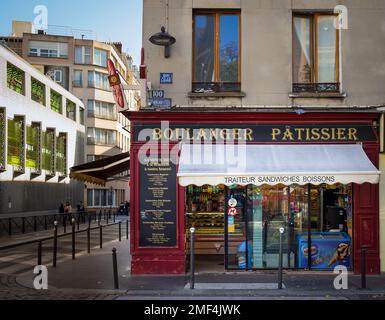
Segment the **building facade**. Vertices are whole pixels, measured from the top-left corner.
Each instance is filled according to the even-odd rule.
[[[277,267],[279,227],[284,227],[284,267],[298,269],[329,269],[341,263],[354,272],[360,272],[360,254],[363,247],[367,250],[367,270],[373,274],[384,270],[384,209],[382,200],[384,179],[379,170],[383,169],[383,131],[381,119],[385,96],[381,83],[385,80],[381,70],[385,53],[382,23],[385,16],[385,5],[377,1],[295,1],[204,1],[144,0],[143,15],[143,40],[147,80],[152,91],[148,93],[147,107],[138,112],[127,112],[126,116],[132,121],[131,178],[138,183],[131,191],[133,218],[131,229],[132,273],[182,273],[187,271],[186,258],[189,254],[189,227],[195,227],[197,240],[195,253],[221,269],[268,269]],[[189,154],[180,142],[187,142],[233,145],[244,144],[248,168],[255,171],[232,171],[222,163],[210,169],[200,163],[190,166],[186,158]],[[177,40],[170,48],[170,56],[166,59],[164,47],[152,44],[148,39],[162,28]],[[166,110],[151,95],[161,92],[171,101],[171,108]],[[178,164],[163,164],[145,156],[153,150],[156,159],[166,157],[179,160]],[[341,177],[341,168],[351,170],[348,177]],[[201,151],[194,146],[190,155],[201,155]],[[220,154],[218,147],[213,147],[215,156]],[[263,148],[264,154],[255,153]],[[300,150],[313,150],[305,154]],[[274,173],[280,167],[283,171]]]
[[[37,69],[48,76],[82,100],[86,108],[86,130],[87,140],[85,152],[87,162],[93,161],[128,151],[130,143],[129,126],[128,120],[122,116],[117,107],[108,81],[107,58],[111,58],[122,78],[124,84],[136,84],[137,82],[132,66],[132,59],[124,54],[120,43],[106,43],[84,39],[76,39],[71,36],[62,36],[47,34],[43,32],[32,33],[27,31],[25,25],[30,26],[29,23],[20,22],[13,25],[13,36],[2,38],[12,47],[19,46],[19,42],[14,39],[21,39],[22,45],[22,56]],[[103,187],[86,183],[85,194],[85,202],[88,208],[115,207],[121,202],[129,199],[129,179],[128,174],[123,174],[113,178]],[[136,90],[127,90],[126,95],[126,100],[129,109],[136,110],[140,103],[140,96]]]
[[[85,162],[85,108],[82,101],[53,81],[43,75],[27,62],[5,46],[0,45],[0,126],[1,130],[0,157],[0,214],[26,213],[57,212],[61,202],[69,201],[73,206],[83,200],[84,185],[69,178],[69,167]]]

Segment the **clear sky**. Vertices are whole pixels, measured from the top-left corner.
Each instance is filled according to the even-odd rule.
[[[48,10],[48,25],[71,27],[77,29],[91,30],[98,41],[111,41],[122,42],[124,50],[128,52],[134,59],[134,64],[140,65],[140,57],[142,25],[142,0],[0,0],[0,35],[6,36],[11,34],[11,20],[28,21],[33,22],[35,18],[34,9],[36,5],[45,5]]]

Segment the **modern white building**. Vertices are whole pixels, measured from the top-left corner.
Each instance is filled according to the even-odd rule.
[[[56,211],[61,202],[70,201],[73,207],[83,199],[84,184],[69,178],[69,167],[85,162],[85,110],[83,102],[77,98],[61,86],[44,75],[2,43],[0,47],[0,214],[8,214],[26,212],[33,212]]]

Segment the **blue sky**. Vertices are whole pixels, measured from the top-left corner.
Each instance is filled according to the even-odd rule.
[[[36,5],[45,5],[48,10],[48,25],[63,26],[71,27],[77,29],[91,30],[98,41],[119,41],[123,43],[123,47],[134,59],[134,64],[140,65],[140,58],[142,23],[142,0],[1,0],[0,9],[0,35],[11,35],[11,24],[12,20],[30,21],[33,22],[35,18],[34,9]]]

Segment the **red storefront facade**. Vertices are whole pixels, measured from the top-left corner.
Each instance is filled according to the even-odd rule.
[[[368,139],[362,137],[353,128],[350,137],[336,131],[336,137],[328,135],[333,141],[316,136],[318,141],[307,141],[304,134],[301,139],[282,141],[247,141],[248,144],[280,143],[295,144],[309,143],[324,144],[331,144],[361,143],[367,156],[378,169],[379,162],[379,143],[376,124],[379,117],[379,113],[363,112],[307,112],[303,114],[298,114],[294,112],[220,111],[216,112],[178,111],[141,111],[139,112],[124,112],[125,116],[131,121],[131,150],[130,155],[131,207],[131,236],[130,240],[132,260],[131,265],[131,274],[182,274],[186,272],[186,242],[185,219],[185,188],[179,185],[176,176],[172,191],[175,195],[175,201],[170,202],[171,209],[175,215],[174,225],[175,239],[167,239],[161,246],[144,244],[141,233],[143,212],[141,196],[146,190],[146,186],[140,184],[142,171],[139,161],[140,151],[144,144],[152,145],[155,149],[159,147],[158,142],[145,142],[138,139],[139,131],[146,127],[150,128],[159,127],[162,121],[167,121],[170,126],[186,126],[190,124],[203,126],[237,126],[246,125],[253,127],[296,126],[334,126],[361,127],[370,128],[372,138]],[[353,211],[352,258],[353,266],[352,270],[356,273],[360,272],[360,249],[363,245],[367,251],[367,272],[375,274],[380,272],[379,244],[379,188],[378,184],[365,183],[360,185],[353,183]],[[174,157],[178,157],[177,141],[168,141],[168,148],[159,148],[159,153],[167,156],[169,149]]]

